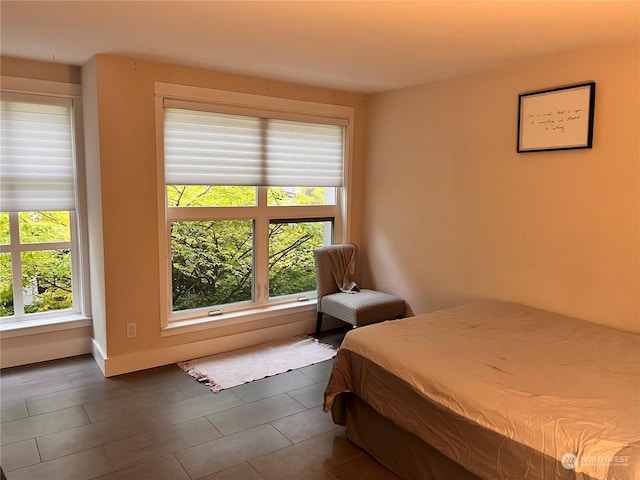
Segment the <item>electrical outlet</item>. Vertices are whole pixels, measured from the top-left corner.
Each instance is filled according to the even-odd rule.
[[[127,326],[127,338],[135,338],[136,336],[136,323],[128,323]]]

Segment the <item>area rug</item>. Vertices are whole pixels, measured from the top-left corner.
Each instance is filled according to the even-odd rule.
[[[178,365],[190,375],[209,386],[215,394],[221,390],[330,359],[336,355],[337,350],[330,345],[324,344],[313,338],[306,336],[297,336],[292,338],[274,341],[228,352],[178,363]]]

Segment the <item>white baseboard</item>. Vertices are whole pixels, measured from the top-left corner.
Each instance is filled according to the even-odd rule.
[[[0,368],[5,368],[63,358],[91,353],[91,327],[81,327],[66,330],[7,338],[2,338],[0,352]]]
[[[297,335],[306,334],[314,330],[315,321],[311,319],[301,319],[301,320],[284,324],[241,333],[184,344],[171,346],[158,349],[142,351],[111,357],[104,358],[104,368],[103,373],[108,377],[131,372],[160,366],[246,347],[273,340]]]
[[[95,340],[96,339],[91,339],[91,345],[92,349],[91,351],[92,355],[98,366],[102,372],[105,377],[106,361],[106,355],[101,347]]]
[[[91,353],[102,372],[107,377],[155,367],[186,360],[242,348],[277,339],[305,334],[315,330],[315,318],[311,315],[304,315],[291,322],[232,335],[172,346],[109,357],[95,340],[91,338],[91,327],[83,327],[53,332],[0,339],[0,369]],[[327,316],[323,325],[323,330],[334,328],[345,324]]]

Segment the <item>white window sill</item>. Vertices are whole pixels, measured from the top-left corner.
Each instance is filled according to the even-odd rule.
[[[256,321],[279,316],[296,314],[313,311],[316,312],[316,299],[310,299],[308,301],[273,305],[255,309],[232,312],[211,317],[210,316],[193,318],[187,320],[173,321],[161,330],[161,337],[170,336],[189,333],[232,325]]]
[[[92,325],[92,319],[78,314],[73,314],[69,315],[64,315],[53,317],[39,317],[35,319],[24,319],[0,324],[0,338],[4,339],[23,336],[39,334],[78,328],[84,327]]]

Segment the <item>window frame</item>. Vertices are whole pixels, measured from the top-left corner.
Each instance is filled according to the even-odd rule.
[[[166,335],[239,323],[297,311],[315,308],[315,292],[304,292],[269,299],[268,283],[269,225],[272,220],[285,221],[314,220],[325,221],[329,218],[333,219],[333,242],[344,242],[348,237],[347,213],[349,202],[349,185],[353,134],[354,108],[350,107],[227,91],[156,82],[155,86],[156,104],[156,135],[160,264],[159,263],[161,298],[161,325],[162,335]],[[331,205],[267,205],[267,186],[256,186],[256,204],[251,206],[215,207],[168,207],[167,202],[164,165],[164,107],[182,107],[245,115],[266,116],[288,120],[309,121],[339,124],[345,127],[344,148],[344,186],[336,187],[336,203]],[[241,220],[254,219],[254,297],[252,301],[226,305],[220,312],[214,307],[172,312],[172,276],[170,235],[171,223],[175,221]]]
[[[10,236],[10,244],[0,246],[0,253],[11,253],[12,271],[12,279],[14,294],[14,308],[16,304],[16,291],[20,292],[19,304],[24,308],[24,293],[20,287],[16,287],[16,279],[22,285],[21,253],[27,251],[40,251],[60,249],[70,249],[72,265],[71,277],[73,306],[68,309],[22,314],[9,316],[0,318],[0,331],[18,330],[29,327],[42,327],[60,325],[64,328],[71,321],[86,321],[90,319],[89,276],[88,270],[89,264],[87,252],[86,213],[85,208],[86,202],[84,158],[84,148],[82,108],[82,90],[80,85],[67,83],[17,77],[2,76],[0,92],[4,99],[20,101],[32,101],[42,98],[43,103],[57,103],[62,100],[70,103],[71,115],[75,208],[69,211],[70,240],[61,242],[37,242],[21,243],[19,239],[18,222],[19,212],[9,212]],[[21,265],[17,272],[16,265]]]

